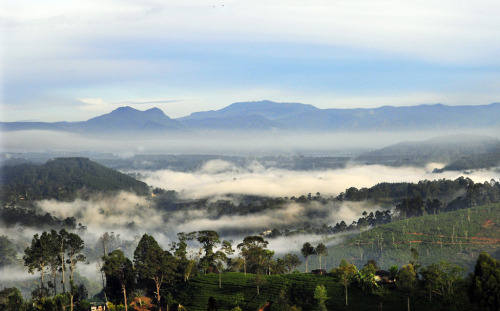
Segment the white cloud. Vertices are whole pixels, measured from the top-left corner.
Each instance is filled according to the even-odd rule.
[[[376,1],[316,1],[312,2],[294,1],[218,1],[191,0],[187,1],[119,1],[102,3],[98,1],[75,1],[70,4],[53,1],[39,5],[25,1],[7,2],[4,16],[6,27],[12,27],[17,31],[23,28],[27,30],[27,41],[38,35],[59,40],[75,36],[76,40],[85,38],[127,35],[133,37],[147,37],[162,40],[179,39],[183,40],[236,41],[270,41],[309,42],[376,50],[443,62],[498,62],[496,56],[500,46],[498,42],[500,23],[495,13],[500,10],[500,3],[492,0],[480,2],[464,1],[458,3],[452,0],[430,1],[398,1],[394,0]]]
[[[231,193],[236,194],[261,195],[274,197],[297,196],[305,194],[319,192],[324,195],[337,195],[349,187],[353,186],[358,188],[369,187],[381,182],[417,182],[421,180],[456,179],[464,174],[460,172],[452,172],[448,171],[440,174],[428,173],[434,168],[443,166],[437,163],[435,167],[421,168],[412,167],[402,168],[377,165],[363,166],[351,166],[342,169],[314,171],[292,171],[274,168],[267,169],[257,165],[236,168],[228,163],[226,166],[228,170],[215,173],[208,173],[202,170],[194,172],[179,172],[166,170],[143,172],[145,182],[154,186],[179,191],[185,198],[201,198],[226,195]],[[493,178],[498,178],[498,174],[491,171],[478,171],[467,176],[476,182],[488,181]]]

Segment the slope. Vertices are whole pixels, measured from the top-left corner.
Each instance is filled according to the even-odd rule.
[[[263,281],[260,287],[260,295],[257,295],[256,288],[254,283],[255,275],[231,272],[221,274],[221,288],[219,288],[219,276],[213,273],[200,276],[183,283],[177,285],[174,294],[174,299],[191,311],[206,311],[208,304],[208,298],[213,297],[217,302],[218,310],[230,310],[237,305],[244,311],[250,310],[254,311],[269,301],[274,302],[270,310],[278,310],[277,306],[284,302],[279,300],[280,290],[285,292],[289,305],[295,305],[305,311],[316,310],[316,302],[314,298],[314,290],[317,285],[324,285],[327,290],[328,298],[326,304],[327,310],[380,310],[379,298],[353,285],[349,287],[349,306],[345,306],[345,295],[343,289],[336,278],[330,275],[318,275],[298,273],[262,276]],[[388,295],[384,299],[383,310],[404,310],[406,306],[406,299],[403,293],[396,291],[394,286],[389,285]],[[424,297],[426,293],[418,292],[412,296],[412,307],[416,310],[443,310],[446,306],[435,299],[430,301]],[[462,310],[473,310],[466,297],[461,297]]]
[[[396,166],[415,165],[423,166],[430,162],[447,163],[452,163],[464,159],[477,157],[490,159],[490,163],[495,162],[500,163],[500,140],[491,137],[476,135],[454,135],[452,136],[444,136],[422,141],[412,141],[399,143],[360,155],[354,161],[359,163],[368,164],[380,164]],[[456,164],[455,168],[461,169]]]
[[[87,192],[104,192],[125,190],[134,192],[138,194],[148,194],[148,185],[124,174],[101,165],[86,158],[57,158],[42,165],[25,164],[13,166],[2,167],[0,172],[1,196],[4,205],[12,203],[16,203],[45,199],[54,199],[68,201],[73,200],[77,195],[77,193],[83,189]]]
[[[341,259],[345,259],[361,268],[370,259],[376,260],[383,269],[389,269],[390,266],[407,264],[412,258],[410,250],[415,247],[419,254],[418,262],[425,266],[443,260],[463,266],[470,269],[481,251],[489,253],[496,258],[500,258],[500,204],[496,203],[457,211],[406,219],[379,226],[356,235],[343,241],[339,244],[328,248],[329,256],[323,261],[327,263],[328,270],[337,265]],[[312,259],[312,267],[317,260]]]

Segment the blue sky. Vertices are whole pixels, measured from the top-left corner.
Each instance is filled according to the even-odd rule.
[[[411,105],[441,102],[450,105],[477,105],[500,101],[500,23],[497,16],[500,6],[498,1],[457,1],[345,0],[311,1],[279,0],[271,1],[255,0],[109,1],[52,1],[6,0],[1,4],[1,120],[78,121],[108,112],[126,104],[141,110],[156,106],[172,117],[180,117],[195,111],[217,109],[238,101],[270,100],[300,102],[323,108],[346,108]]]

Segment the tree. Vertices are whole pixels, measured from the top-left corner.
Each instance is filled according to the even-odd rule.
[[[380,304],[380,310],[384,309],[383,308],[383,304],[384,300],[386,300],[390,293],[389,291],[384,285],[380,284],[375,284],[371,291],[371,294],[375,296],[378,296]]]
[[[327,309],[325,305],[325,301],[328,299],[327,292],[327,291],[324,285],[317,285],[314,292],[314,297],[318,302],[318,310],[321,311],[327,311]]]
[[[159,307],[161,299],[160,290],[161,286],[165,281],[169,282],[173,280],[175,271],[173,259],[159,246],[154,237],[146,234],[144,234],[139,242],[137,247],[134,252],[134,264],[138,282],[140,284],[147,288],[150,280],[154,281],[156,299]]]
[[[59,249],[60,253],[59,257],[61,261],[60,268],[62,275],[62,281],[63,293],[66,293],[65,282],[65,274],[66,268],[65,263],[65,254],[67,250],[67,244],[66,244],[68,233],[65,229],[61,229],[59,233],[58,239],[59,243]]]
[[[83,254],[84,245],[84,241],[77,234],[73,233],[67,233],[64,229],[60,231],[61,239],[61,249],[64,249],[66,251],[69,258],[65,262],[69,264],[70,270],[70,284],[72,284],[74,279],[74,272],[76,268],[76,263],[85,261],[85,257]],[[74,296],[73,285],[69,285],[71,286],[70,293],[71,311],[73,311],[74,305]],[[64,252],[61,256],[62,258],[62,262],[64,262]],[[65,269],[63,265],[63,281],[64,279],[64,273]],[[63,284],[63,290],[64,288],[64,282]]]
[[[267,264],[266,274],[269,275],[271,274],[271,266],[272,266],[274,261],[272,259],[275,253],[275,251],[268,250],[264,250],[263,252],[263,256],[265,260],[266,266]]]
[[[134,284],[134,271],[132,263],[123,253],[121,250],[116,250],[103,258],[104,263],[102,269],[106,276],[106,290],[112,298],[118,301],[121,292],[123,295],[123,299],[126,311],[128,310],[127,303],[127,291],[132,291]]]
[[[413,291],[417,285],[417,276],[414,268],[412,264],[408,264],[403,266],[399,271],[397,275],[397,279],[396,284],[397,288],[406,294],[407,298],[407,307],[408,311],[410,311],[410,296]]]
[[[0,310],[9,311],[24,311],[28,309],[27,305],[23,298],[19,289],[15,287],[11,288],[6,288],[0,291]]]
[[[203,247],[205,254],[203,258],[201,258],[200,263],[206,274],[210,266],[214,266],[214,254],[213,249],[216,245],[216,244],[220,243],[220,238],[219,234],[215,231],[207,230],[202,231],[198,231],[197,239],[199,243],[203,245]]]
[[[48,253],[49,251],[48,261],[53,279],[54,295],[57,295],[57,274],[60,268],[62,269],[63,261],[61,257],[61,244],[63,244],[61,236],[55,230],[51,230],[49,237],[49,248]]]
[[[471,302],[478,304],[483,310],[487,311],[500,310],[500,262],[489,255],[489,254],[482,252],[478,257],[473,274],[469,278],[469,295]]]
[[[328,256],[328,250],[324,244],[322,243],[321,243],[316,247],[315,252],[317,254],[319,261],[319,267],[321,270],[322,266],[322,262],[321,261],[323,256]]]
[[[307,274],[308,270],[308,258],[315,253],[315,249],[314,248],[309,242],[305,242],[301,250],[302,255],[305,257],[306,261],[306,266],[305,271]]]
[[[348,305],[348,288],[351,284],[353,281],[357,271],[356,266],[352,264],[347,263],[344,259],[340,263],[339,267],[334,269],[333,270],[332,272],[336,275],[338,279],[340,284],[344,287],[345,295],[345,302],[346,308]]]
[[[180,260],[179,266],[182,270],[183,277],[184,281],[188,280],[196,265],[197,261],[190,256],[188,252],[188,241],[191,241],[196,238],[196,232],[192,232],[188,233],[181,232],[177,234],[179,242],[173,242],[171,245],[171,250],[176,257]]]
[[[214,255],[214,259],[216,266],[219,278],[219,288],[221,288],[221,274],[225,264],[227,265],[228,261],[228,255],[234,254],[234,250],[232,248],[232,243],[229,241],[223,241],[221,248],[221,249],[217,251]]]
[[[187,241],[192,241],[196,236],[196,232],[192,232],[188,233],[180,232],[181,233],[177,233],[177,234],[179,241],[178,243],[173,242],[172,245],[171,250],[174,251],[174,256],[182,260],[187,260],[187,255],[188,253],[187,248],[188,246]]]
[[[357,271],[355,278],[357,283],[362,289],[367,291],[371,293],[377,285],[375,278],[375,275],[376,269],[372,263],[367,263],[363,268]]]
[[[301,264],[301,262],[299,258],[296,254],[292,254],[288,253],[283,257],[283,262],[286,267],[288,271],[288,273],[290,273]]]
[[[453,305],[454,299],[458,289],[459,284],[463,281],[462,274],[465,269],[457,265],[451,264],[445,261],[442,261],[438,264],[431,264],[421,272],[424,281],[425,287],[428,291],[431,298],[433,293],[436,296],[440,297],[443,302],[451,307]]]
[[[80,236],[74,233],[68,233],[66,236],[66,246],[68,257],[67,262],[70,266],[70,280],[74,280],[74,272],[76,268],[76,264],[79,262],[83,262],[86,259],[82,252],[84,248],[84,241],[80,237]]]
[[[256,287],[257,295],[260,295],[260,286],[264,284],[265,284],[266,281],[264,277],[261,273],[257,272],[251,279],[251,281]]]
[[[35,234],[32,240],[31,246],[25,249],[25,254],[23,257],[25,265],[28,267],[28,272],[33,274],[35,269],[40,272],[41,276],[40,299],[42,299],[44,294],[44,279],[45,271],[48,265],[49,259],[52,254],[50,254],[50,236],[44,231],[41,235]]]
[[[243,242],[237,245],[237,248],[240,249],[240,253],[244,259],[244,268],[245,276],[247,271],[247,266],[251,272],[257,272],[261,269],[262,261],[264,254],[264,250],[267,246],[269,242],[260,236],[248,236],[244,238]]]
[[[9,240],[7,236],[2,235],[1,237],[0,235],[0,267],[15,263],[16,259],[16,252],[14,246],[14,244]]]

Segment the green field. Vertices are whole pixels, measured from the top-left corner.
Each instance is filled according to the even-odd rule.
[[[352,285],[349,289],[349,307],[345,306],[345,298],[343,289],[335,278],[329,275],[321,276],[309,274],[297,273],[292,274],[264,276],[265,282],[260,288],[260,295],[256,295],[256,288],[252,281],[253,275],[240,273],[223,273],[222,278],[222,288],[219,288],[218,274],[210,274],[194,278],[185,283],[177,286],[175,299],[190,311],[207,311],[208,300],[211,296],[216,299],[219,310],[230,310],[237,304],[244,310],[256,310],[267,301],[277,302],[280,290],[286,289],[289,294],[289,303],[301,307],[303,311],[315,310],[316,303],[313,297],[313,291],[317,285],[324,285],[327,289],[329,298],[326,303],[328,310],[380,310],[380,302],[379,298],[361,290]],[[424,292],[416,292],[411,299],[412,310],[442,310],[446,308],[437,299],[428,300]],[[404,294],[398,291],[390,284],[389,289],[389,295],[383,303],[383,310],[406,310],[406,298]],[[465,295],[457,305],[462,306],[457,310],[473,310]],[[276,311],[276,303],[271,309]]]
[[[323,259],[328,270],[339,265],[340,260],[345,259],[359,267],[363,266],[368,259],[375,259],[383,269],[387,269],[392,265],[402,266],[411,260],[410,248],[415,248],[419,254],[418,261],[424,266],[444,260],[463,266],[469,269],[473,267],[480,252],[484,251],[498,259],[500,255],[500,204],[496,203],[457,211],[406,219],[379,226],[347,238],[337,245],[329,247],[329,256]],[[318,265],[316,258],[312,257],[309,264],[313,268]],[[334,237],[329,242],[335,242]]]

